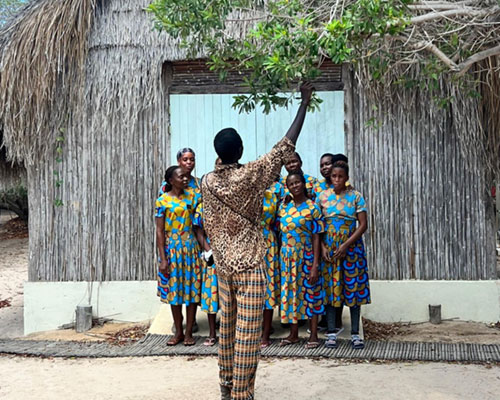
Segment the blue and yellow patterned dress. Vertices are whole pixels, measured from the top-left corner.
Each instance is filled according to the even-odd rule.
[[[200,303],[201,279],[201,267],[200,248],[192,230],[192,222],[194,211],[200,197],[185,192],[180,198],[165,193],[157,199],[155,217],[160,218],[165,218],[165,252],[169,267],[169,273],[165,276],[158,272],[158,294],[163,302],[173,305]]]
[[[322,180],[317,180],[313,188],[314,197],[316,201],[321,193],[322,192],[330,188],[333,188],[333,184],[329,184],[325,179],[320,179]]]
[[[335,259],[333,263],[324,260],[322,266],[327,304],[337,307],[344,305],[349,307],[371,303],[366,256],[363,242],[361,238],[349,248],[344,259]],[[353,189],[349,189],[338,195],[331,188],[322,192],[317,200],[326,221],[327,230],[323,237],[323,241],[332,257],[335,250],[351,236],[357,227],[357,214],[367,210],[365,201],[361,193]]]
[[[268,190],[272,191],[276,196],[279,202],[282,200],[285,195],[285,189],[283,185],[280,181],[277,181],[272,184]]]
[[[296,323],[300,320],[310,318],[316,315],[323,314],[325,310],[324,301],[324,291],[321,271],[318,269],[319,277],[315,285],[311,285],[306,281],[314,261],[312,235],[322,233],[326,227],[319,207],[312,200],[308,199],[296,207],[293,201],[281,204],[278,214],[282,239],[280,254],[281,278],[281,323]]]
[[[201,193],[200,190],[200,179],[192,176],[188,183],[187,188],[186,186],[185,192],[187,192],[193,195],[196,193],[197,194]],[[166,181],[163,181],[161,185],[158,193],[158,197],[162,196],[165,192],[166,188]]]
[[[317,179],[314,177],[307,174],[303,174],[306,182],[305,186],[308,194],[311,199],[315,201],[315,195],[314,188],[317,184]],[[287,188],[286,183],[287,176],[283,176],[285,177],[281,177],[280,182],[283,186],[284,190],[284,195],[283,197],[290,194]]]
[[[217,313],[219,309],[218,296],[218,284],[215,265],[208,266],[206,262],[202,259],[202,265],[201,298],[201,310],[209,314],[213,314]],[[193,221],[193,225],[204,229],[203,218],[203,204],[201,201],[197,206]],[[208,237],[207,242],[209,243]]]
[[[270,189],[266,190],[264,194],[262,220],[263,233],[266,245],[265,266],[265,271],[267,278],[267,282],[264,309],[272,309],[280,305],[280,276],[279,253],[277,239],[275,231],[275,225],[278,208],[278,198],[272,186]]]

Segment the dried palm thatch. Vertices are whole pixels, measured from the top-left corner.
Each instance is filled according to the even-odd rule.
[[[29,3],[25,10],[0,33],[1,40],[0,45],[1,56],[0,67],[0,101],[3,105],[0,115],[4,131],[4,144],[9,150],[10,157],[15,160],[24,160],[28,165],[34,162],[34,156],[42,156],[52,149],[57,130],[65,127],[69,112],[78,106],[82,93],[85,61],[87,52],[87,36],[93,20],[96,0],[40,0]]]

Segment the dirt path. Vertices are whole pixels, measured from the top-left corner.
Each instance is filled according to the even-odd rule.
[[[0,338],[15,338],[23,335],[23,287],[24,283],[27,279],[28,261],[28,238],[17,238],[13,239],[6,239],[0,240],[0,301],[7,300],[11,306],[0,308]],[[5,223],[16,216],[4,211],[0,215],[0,234],[2,233]]]
[[[330,360],[265,360],[259,365],[256,388],[256,399],[263,400],[308,399],[330,399],[355,400],[363,398],[391,400],[409,399],[436,400],[480,399],[484,400],[497,399],[500,391],[500,366],[458,365],[437,363],[351,364]],[[9,378],[0,380],[0,399],[38,400],[79,399],[106,399],[135,400],[159,398],[164,399],[219,399],[217,375],[217,363],[215,358],[200,358],[196,359],[156,357],[146,358],[94,359],[76,360],[0,357],[0,376]]]

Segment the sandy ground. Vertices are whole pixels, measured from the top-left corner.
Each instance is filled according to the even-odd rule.
[[[27,278],[28,252],[28,238],[20,239],[8,239],[0,240],[0,300],[9,300],[12,306],[0,308],[0,338],[15,338],[23,335],[23,285]],[[0,216],[0,235],[3,230],[3,224],[12,218],[16,218],[15,214],[9,213],[5,211],[1,211]]]
[[[468,343],[485,344],[500,344],[500,329],[491,327],[487,324],[461,321],[444,321],[439,325],[434,325],[430,323],[414,324],[406,326],[402,328],[400,334],[389,337],[391,341],[420,342]]]
[[[136,400],[157,398],[168,399],[219,399],[216,358],[211,358],[159,357],[143,358],[66,360],[62,359],[42,359],[7,357],[0,357],[0,399],[42,400],[73,399],[105,399]],[[433,400],[478,399],[484,400],[497,399],[500,391],[500,367],[496,366],[411,363],[385,364],[352,364],[329,360],[291,360],[263,360],[259,366],[256,384],[256,399],[262,400],[281,399],[327,399],[338,398],[344,400],[367,398],[388,400],[411,399]]]

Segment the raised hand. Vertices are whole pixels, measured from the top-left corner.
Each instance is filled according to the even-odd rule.
[[[300,87],[301,96],[302,102],[308,104],[311,98],[314,89],[313,85],[309,82],[304,82]]]

